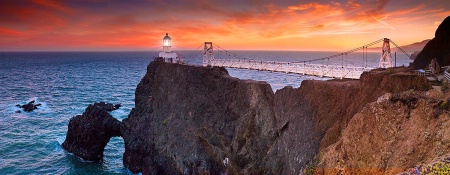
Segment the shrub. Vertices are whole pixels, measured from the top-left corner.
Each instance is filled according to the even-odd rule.
[[[442,92],[445,93],[449,91],[449,86],[448,82],[444,82],[441,88]]]

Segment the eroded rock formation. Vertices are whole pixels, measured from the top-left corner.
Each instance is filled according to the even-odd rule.
[[[100,160],[103,156],[103,152],[105,147],[109,141],[111,137],[116,136],[120,136],[120,121],[111,116],[108,112],[116,109],[121,105],[116,105],[100,102],[88,106],[85,111],[82,115],[78,115],[70,119],[67,132],[65,141],[63,142],[62,147],[69,152],[86,160]]]

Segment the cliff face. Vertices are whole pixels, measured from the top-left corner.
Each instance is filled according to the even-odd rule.
[[[431,86],[427,80],[422,77],[415,76],[409,69],[403,68],[373,70],[362,75],[360,80],[342,80],[320,81],[304,81],[299,89],[287,88],[277,91],[274,98],[274,102],[278,126],[282,131],[280,136],[275,141],[274,148],[268,157],[282,157],[278,160],[279,166],[277,171],[271,170],[271,172],[286,174],[297,173],[315,158],[317,158],[319,150],[325,148],[334,143],[339,139],[342,129],[346,127],[351,118],[368,103],[377,100],[377,98],[387,92],[400,92],[408,89],[425,90],[429,89]]]
[[[429,65],[433,58],[436,58],[440,66],[446,66],[450,65],[450,16],[443,20],[443,21],[436,30],[435,37],[427,43],[423,49],[417,56],[412,64],[411,64],[414,69],[422,69]]]
[[[395,93],[410,89],[425,90],[430,88],[430,84],[425,78],[416,76],[409,70],[402,68],[383,70],[376,70],[363,74],[360,80],[304,81],[299,89],[287,87],[273,94],[270,85],[264,82],[237,79],[229,76],[225,69],[214,67],[198,67],[158,62],[152,62],[147,69],[147,73],[136,88],[136,108],[132,110],[128,118],[123,120],[121,127],[121,133],[125,143],[124,164],[134,172],[142,172],[146,174],[201,174],[208,173],[217,174],[221,173],[236,174],[297,174],[311,161],[318,152],[336,143],[340,138],[342,130],[353,117],[366,104],[374,101],[380,96],[387,92]]]
[[[272,142],[276,135],[273,107],[273,91],[268,83],[238,79],[230,77],[225,68],[206,68],[156,62],[152,62],[148,67],[147,73],[136,89],[136,108],[132,110],[128,119],[123,120],[123,136],[125,143],[124,163],[134,172],[141,171],[145,174],[201,174],[205,173],[218,174],[222,172],[237,174],[245,172],[259,173],[263,166],[263,159]]]
[[[386,99],[368,104],[349,121],[348,127],[343,130],[342,135],[338,142],[321,151],[322,158],[317,169],[319,174],[391,174],[398,173],[420,164],[426,164],[449,153],[450,149],[450,119],[448,113],[448,98],[432,90],[427,92],[407,91]]]

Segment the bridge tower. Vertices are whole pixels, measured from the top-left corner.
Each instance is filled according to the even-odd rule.
[[[213,46],[212,42],[205,42],[204,45],[204,49],[203,62],[203,66],[208,66],[212,65],[212,61],[214,61],[214,57]]]
[[[386,38],[384,38],[383,43],[382,50],[382,54],[380,58],[379,68],[388,68],[393,67],[392,60],[390,45],[390,39]]]

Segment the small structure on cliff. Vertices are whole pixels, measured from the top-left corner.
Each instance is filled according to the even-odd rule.
[[[430,71],[431,69],[432,74],[436,74],[440,73],[441,70],[437,60],[438,59],[434,58],[431,60],[430,66],[429,64]]]
[[[165,62],[180,63],[184,62],[183,61],[183,56],[177,53],[172,51],[171,48],[171,39],[168,35],[168,33],[166,33],[166,35],[163,39],[163,51],[159,53],[159,57],[163,58]]]

